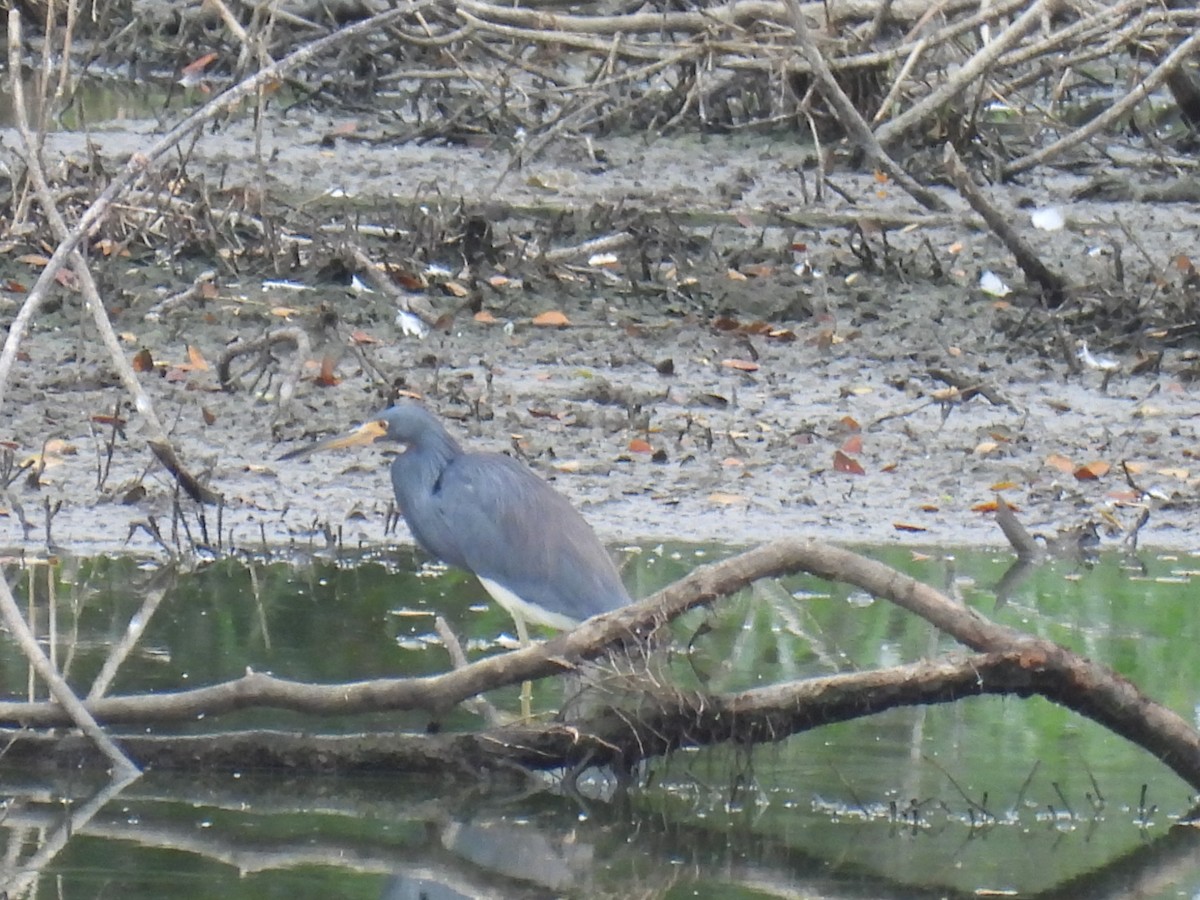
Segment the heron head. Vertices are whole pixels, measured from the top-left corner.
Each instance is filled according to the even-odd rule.
[[[383,441],[395,442],[408,446],[421,443],[428,438],[443,438],[452,440],[434,416],[420,404],[412,401],[402,401],[380,412],[349,433],[333,437],[301,449],[288,452],[280,457],[281,460],[299,458],[323,451],[363,445]]]

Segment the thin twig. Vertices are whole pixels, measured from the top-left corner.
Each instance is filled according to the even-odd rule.
[[[5,578],[0,574],[0,616],[12,636],[40,678],[46,683],[53,698],[65,711],[75,725],[90,739],[113,764],[115,774],[138,773],[139,769],[109,737],[99,725],[67,683],[51,664],[22,616]]]
[[[0,409],[3,405],[5,393],[21,342],[41,306],[56,283],[55,278],[67,261],[70,254],[107,214],[115,198],[123,193],[152,165],[194,131],[238,105],[261,88],[332,48],[366,34],[372,34],[390,21],[438,4],[439,0],[415,0],[396,8],[388,10],[304,45],[277,63],[254,74],[210,101],[170,130],[144,152],[132,154],[124,169],[91,204],[65,239],[61,240],[28,293],[24,303],[10,326],[0,357]],[[10,47],[10,58],[15,54],[19,64],[19,48]],[[10,36],[12,15],[17,15],[19,32],[19,12],[14,8],[10,13]],[[10,75],[16,77],[19,67],[14,72],[10,65]]]
[[[181,462],[149,398],[127,358],[105,309],[86,261],[78,250],[71,249],[69,257],[89,311],[121,381],[134,400],[135,406],[151,431],[148,443],[154,454],[164,461],[194,499],[206,502],[215,502],[219,495],[200,484]],[[14,102],[14,117],[27,154],[26,165],[40,205],[56,236],[64,243],[69,242],[70,232],[57,208],[41,165],[37,139],[30,130],[25,111],[25,99],[20,74],[20,49],[22,45],[20,13],[15,9],[10,11],[8,23],[10,86]]]
[[[1054,4],[1052,0],[1036,0],[1006,29],[978,52],[941,85],[905,111],[879,128],[874,134],[881,146],[885,148],[894,144],[911,129],[916,127],[929,115],[943,106],[966,90],[968,86],[984,75],[1002,54],[1015,45],[1030,30],[1039,24]]]

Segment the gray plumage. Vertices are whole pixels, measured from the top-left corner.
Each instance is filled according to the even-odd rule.
[[[465,452],[434,416],[418,403],[402,402],[378,414],[377,420],[387,428],[385,439],[407,446],[391,465],[392,482],[400,510],[418,544],[438,559],[476,574],[488,590],[516,617],[519,631],[524,631],[521,617],[560,629],[631,603],[615,565],[589,525],[568,501],[524,464],[499,453]],[[504,590],[518,597],[523,604],[505,602]]]

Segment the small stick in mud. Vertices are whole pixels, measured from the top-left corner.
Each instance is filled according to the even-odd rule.
[[[296,347],[293,359],[285,371],[283,383],[279,386],[278,397],[280,411],[285,410],[293,397],[302,372],[304,363],[311,355],[311,342],[302,328],[292,326],[274,330],[254,340],[236,342],[225,349],[218,361],[217,370],[218,379],[224,390],[233,391],[233,377],[231,371],[232,360],[244,355],[263,352],[277,343],[291,343]]]

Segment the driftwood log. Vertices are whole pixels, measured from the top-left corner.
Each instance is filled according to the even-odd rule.
[[[266,766],[325,771],[398,770],[472,773],[610,765],[623,772],[639,761],[681,748],[732,741],[742,745],[777,741],[804,730],[908,705],[951,702],[985,694],[1039,695],[1086,716],[1148,751],[1200,790],[1200,735],[1181,717],[1152,700],[1122,676],[1055,643],[1004,626],[881,563],[818,541],[781,540],[702,568],[638,604],[592,620],[545,643],[485,659],[441,675],[332,685],[302,684],[255,673],[225,684],[182,692],[86,700],[86,711],[138,766],[237,769]],[[756,580],[798,572],[851,584],[923,618],[972,651],[875,671],[805,679],[733,694],[701,694],[659,685],[630,690],[628,677],[578,717],[549,723],[500,726],[466,734],[368,734],[329,736],[269,731],[221,732],[197,736],[145,735],[144,730],[250,708],[290,709],[316,715],[411,709],[427,710],[434,718],[455,704],[495,688],[582,668],[603,685],[604,661],[639,659],[667,622],[687,609],[714,602]],[[49,731],[73,720],[56,702],[0,703],[0,723],[8,727],[8,760],[55,766],[102,765],[106,758],[85,738]],[[122,733],[117,726],[137,724],[139,734]]]

